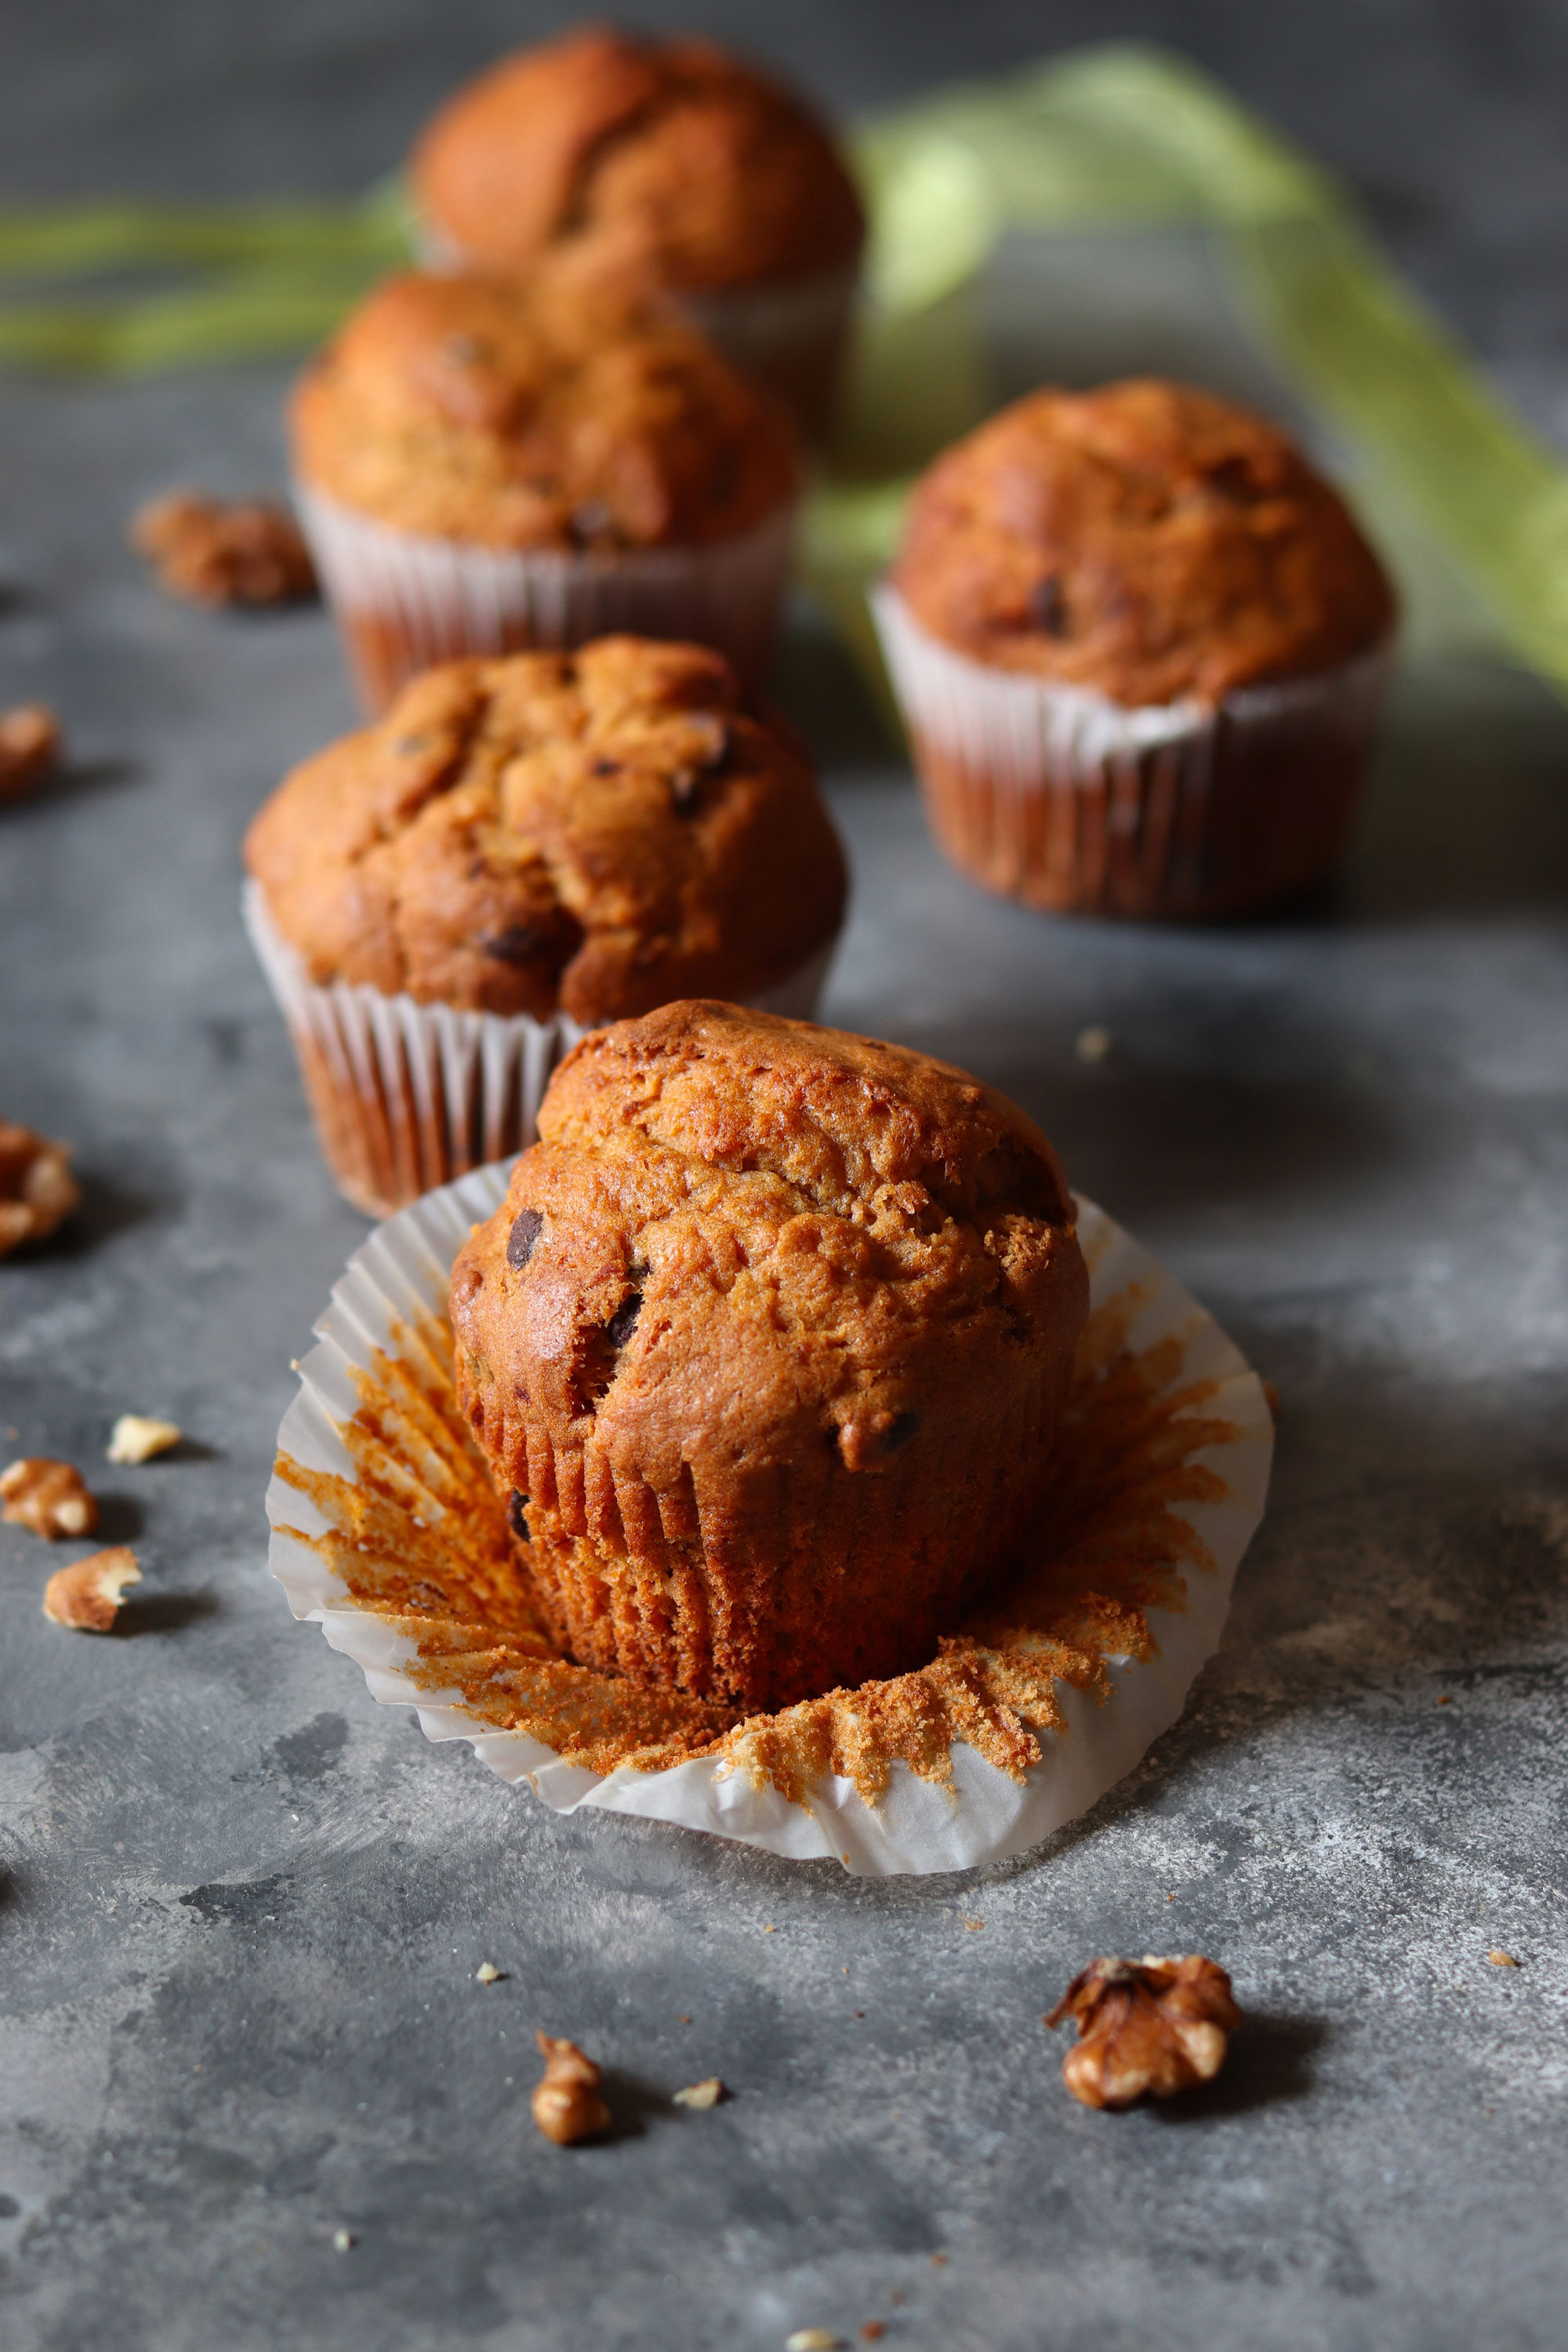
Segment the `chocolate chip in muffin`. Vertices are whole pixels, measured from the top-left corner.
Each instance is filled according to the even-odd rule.
[[[542,1214],[536,1210],[531,1208],[521,1211],[512,1223],[508,1242],[506,1255],[509,1265],[518,1271],[527,1265],[532,1255],[543,1224]]]
[[[635,1282],[605,1328],[606,1336],[617,1351],[626,1346],[636,1326],[642,1305],[641,1285]]]
[[[511,925],[481,943],[486,953],[505,963],[519,964],[529,962],[547,943],[551,934],[540,925],[525,924]]]
[[[1035,624],[1053,637],[1065,637],[1068,633],[1068,613],[1061,581],[1056,574],[1049,574],[1037,583],[1029,599],[1030,615]]]
[[[520,1542],[530,1542],[530,1531],[526,1515],[527,1496],[514,1488],[510,1495],[507,1511],[508,1522],[513,1535]]]

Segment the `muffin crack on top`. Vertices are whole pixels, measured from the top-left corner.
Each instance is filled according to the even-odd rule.
[[[714,1003],[689,1002],[595,1034],[557,1072],[504,1205],[459,1254],[451,1293],[461,1402],[494,1474],[525,1523],[525,1563],[556,1637],[582,1662],[758,1706],[898,1669],[929,1653],[968,1601],[1002,1571],[1043,1489],[1088,1291],[1068,1192],[1050,1147],[1017,1109],[963,1073],[912,1052]]]
[[[795,972],[837,932],[847,887],[844,859],[805,753],[782,721],[749,710],[723,657],[705,648],[608,637],[578,651],[445,665],[410,683],[381,724],[343,740],[296,770],[251,825],[246,856],[275,923],[321,983],[340,980],[463,1008],[546,1018],[561,1011],[585,1025],[707,988],[753,997]]]

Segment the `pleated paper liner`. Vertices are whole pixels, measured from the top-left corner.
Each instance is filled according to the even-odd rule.
[[[1185,919],[1230,916],[1300,891],[1331,871],[1343,851],[1364,774],[1390,660],[1387,646],[1312,677],[1236,691],[1213,709],[1191,701],[1130,710],[1083,688],[983,666],[940,642],[922,627],[897,592],[884,583],[871,597],[883,651],[908,730],[931,828],[950,862],[984,887],[1046,910]]]
[[[1026,1850],[1097,1801],[1176,1717],[1223,1629],[1236,1570],[1262,1514],[1272,1454],[1272,1426],[1259,1381],[1213,1320],[1147,1253],[1097,1208],[1079,1204],[1092,1299],[1052,1495],[1019,1578],[912,1673],[742,1721],[713,1706],[578,1667],[552,1653],[515,1567],[500,1502],[455,1406],[447,1294],[451,1262],[471,1226],[502,1201],[508,1169],[479,1170],[393,1217],[357,1252],[333,1293],[279,1433],[277,1470],[268,1494],[272,1567],[294,1611],[361,1665],[378,1701],[414,1706],[431,1738],[467,1738],[487,1765],[562,1812],[589,1806],[680,1823],[796,1858],[829,1856],[867,1875],[952,1870]]]
[[[384,711],[410,677],[439,661],[535,649],[569,649],[605,634],[625,633],[710,645],[727,656],[744,683],[759,688],[766,670],[789,563],[794,507],[782,508],[747,533],[705,545],[631,550],[609,557],[584,552],[496,549],[400,531],[297,483],[295,503],[364,706],[373,716]]]
[[[383,1218],[454,1178],[523,1150],[534,1139],[539,1106],[555,1066],[587,1032],[564,1013],[543,1021],[424,1003],[405,993],[389,997],[369,985],[314,982],[298,951],[278,931],[258,883],[247,881],[241,904],[247,931],[290,1031],[322,1153],[340,1192],[364,1213]],[[812,1018],[837,945],[835,937],[785,980],[746,1001],[754,1008],[793,1018]]]

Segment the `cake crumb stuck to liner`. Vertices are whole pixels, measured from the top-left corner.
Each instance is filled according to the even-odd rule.
[[[84,1537],[93,1532],[98,1523],[98,1504],[73,1465],[46,1457],[27,1457],[12,1462],[0,1475],[0,1517],[7,1522],[25,1526],[47,1540]]]
[[[48,1580],[41,1606],[51,1622],[71,1630],[105,1633],[113,1630],[127,1587],[141,1581],[142,1572],[133,1552],[126,1546],[107,1548],[57,1571]]]

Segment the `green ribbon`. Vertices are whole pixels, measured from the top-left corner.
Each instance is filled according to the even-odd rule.
[[[988,405],[973,295],[1004,234],[1202,226],[1259,349],[1351,453],[1353,474],[1384,536],[1441,548],[1523,659],[1568,688],[1568,470],[1491,395],[1450,333],[1395,275],[1340,184],[1189,63],[1145,47],[1114,44],[988,81],[959,85],[862,124],[852,140],[871,215],[867,310],[844,431],[805,517],[804,570],[855,645],[872,658],[863,589],[891,554],[909,479],[938,448],[977,421]],[[321,339],[374,278],[409,256],[407,197],[395,181],[354,203],[102,204],[0,208],[0,361],[82,373],[128,374],[296,352]],[[117,289],[89,283],[130,270],[158,279]]]

